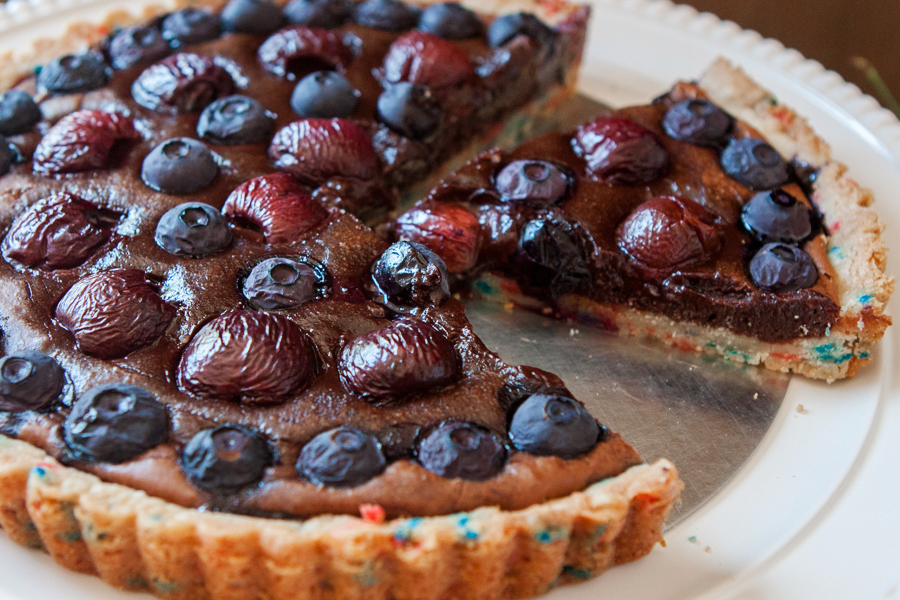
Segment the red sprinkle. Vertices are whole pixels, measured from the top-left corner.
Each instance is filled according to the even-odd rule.
[[[385,509],[381,506],[377,504],[360,504],[359,509],[361,516],[365,521],[376,524],[384,523],[386,516]]]

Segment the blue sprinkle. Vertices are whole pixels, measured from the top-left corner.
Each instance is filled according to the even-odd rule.
[[[402,542],[407,542],[411,539],[413,531],[421,522],[421,518],[412,518],[400,525],[394,535],[395,539]]]
[[[175,582],[171,582],[158,578],[153,578],[151,583],[153,588],[158,592],[165,594],[171,594],[177,592],[179,588],[179,584]]]
[[[866,359],[870,358],[871,354],[868,352],[864,351],[859,354],[860,358],[865,359]]]
[[[80,530],[74,530],[62,533],[59,537],[62,541],[73,543],[82,540],[82,534]]]
[[[470,519],[468,515],[463,515],[458,518],[457,522],[457,526],[462,530],[460,534],[463,539],[471,540],[478,539],[479,533],[468,527],[467,524],[469,523]]]
[[[853,353],[838,353],[836,344],[825,344],[812,348],[818,355],[818,359],[824,362],[830,362],[838,364],[849,360],[853,357]]]
[[[828,250],[828,254],[833,258],[840,259],[844,259],[845,257],[842,248],[838,246],[834,246]]]
[[[872,296],[868,294],[864,294],[859,297],[859,301],[862,303],[868,303],[872,298]]]
[[[475,286],[479,292],[490,295],[494,293],[493,288],[486,282],[481,280],[475,281]]]
[[[44,468],[39,466],[33,467],[33,471],[38,477],[42,478],[46,476],[47,472],[48,471]]]
[[[557,525],[552,525],[534,534],[536,539],[542,544],[546,544],[563,539],[567,536],[567,528]]]
[[[563,567],[563,572],[578,579],[590,579],[592,576],[592,571],[585,569],[581,569],[567,565]]]

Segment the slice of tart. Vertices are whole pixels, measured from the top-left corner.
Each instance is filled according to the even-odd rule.
[[[886,250],[870,193],[856,184],[805,122],[729,64],[719,60],[697,84],[683,83],[648,105],[620,109],[568,132],[548,133],[510,151],[488,151],[447,178],[424,199],[394,222],[396,237],[425,244],[444,258],[452,272],[464,279],[483,277],[476,288],[522,305],[587,320],[623,334],[652,337],[681,348],[718,353],[729,359],[832,381],[854,375],[872,356],[872,349],[892,320],[883,312],[893,288],[893,278],[885,274]]]

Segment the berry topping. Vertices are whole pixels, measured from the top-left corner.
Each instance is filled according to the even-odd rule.
[[[427,247],[421,244],[405,241],[401,241],[393,244],[382,254],[373,267],[373,278],[380,292],[384,295],[385,299],[395,305],[424,307],[430,305],[437,305],[450,296],[449,275],[445,262]]]
[[[43,66],[37,77],[37,90],[58,94],[82,93],[94,90],[103,86],[107,83],[111,74],[111,70],[105,61],[103,54],[97,50],[89,50],[83,53],[66,55],[55,59]]]
[[[201,431],[192,437],[185,447],[182,456],[182,468],[190,480],[203,489],[219,492],[233,493],[242,488],[260,482],[266,469],[272,461],[272,454],[265,440],[255,432],[240,426],[226,425]]]
[[[427,323],[406,319],[395,322],[384,328],[370,332],[354,339],[341,350],[338,361],[338,371],[344,387],[350,391],[379,400],[392,400],[454,382],[458,373],[458,361],[455,349],[445,335]]]
[[[52,175],[107,167],[110,151],[117,140],[134,139],[139,137],[130,119],[119,114],[106,112],[99,110],[79,110],[64,117],[52,127],[42,139],[33,153],[33,172],[43,175]]]
[[[64,436],[68,446],[84,459],[113,463],[125,462],[165,442],[168,437],[168,418],[165,407],[157,401],[153,395],[140,387],[120,383],[93,387],[76,401],[64,424]]]
[[[639,205],[617,229],[618,246],[627,254],[640,263],[651,268],[669,270],[707,261],[719,252],[722,246],[721,234],[715,226],[715,218],[706,208],[687,198],[676,196],[657,196]]]
[[[540,208],[557,203],[565,197],[571,179],[564,170],[554,163],[540,160],[517,160],[510,163],[498,172],[495,178],[495,189],[501,194],[504,201],[522,201]]]
[[[369,27],[397,32],[413,28],[418,23],[420,13],[417,9],[398,0],[366,0],[354,8],[353,18],[356,23]]]
[[[317,484],[339,487],[360,485],[383,472],[386,462],[379,443],[374,436],[351,427],[343,426],[322,433],[316,436],[303,447],[297,465],[297,469],[303,477]]]
[[[39,352],[27,351],[6,356],[0,362],[0,410],[14,412],[43,409],[58,399],[61,395],[66,384],[65,370],[52,358]]]
[[[749,268],[751,277],[756,286],[765,291],[780,293],[791,292],[812,287],[818,279],[818,271],[814,262],[808,254],[795,246],[779,243],[770,243],[763,246],[750,261]]]
[[[284,13],[290,23],[326,29],[333,29],[344,23],[352,11],[355,4],[350,0],[292,0],[284,7]]]
[[[40,109],[29,94],[23,91],[14,89],[0,94],[0,135],[9,136],[24,133],[32,129],[34,125],[40,121],[42,117]]]
[[[423,139],[427,138],[437,131],[442,121],[443,112],[439,103],[435,100],[427,87],[404,82],[400,82],[389,86],[382,92],[377,101],[377,108],[378,118],[389,127],[404,136],[411,139]]]
[[[183,353],[177,371],[177,381],[179,388],[188,393],[216,400],[236,400],[248,404],[271,404],[285,401],[300,392],[313,377],[316,363],[311,345],[305,333],[292,321],[281,315],[242,310],[234,310],[211,320],[197,332]]]
[[[744,138],[738,140],[732,139],[723,152],[720,159],[723,170],[735,180],[753,190],[766,190],[779,187],[787,183],[789,176],[789,165],[772,146],[763,140],[754,138]]]
[[[202,256],[217,253],[227,248],[232,240],[232,233],[227,221],[215,208],[207,204],[196,202],[189,202],[178,205],[166,212],[160,219],[157,225],[154,238],[157,245],[169,253],[177,255]]]
[[[279,6],[270,0],[231,0],[223,9],[221,13],[222,29],[227,32],[232,32],[263,35],[268,35],[280,28],[284,21],[284,16]]]
[[[498,47],[504,45],[515,37],[521,35],[527,36],[539,44],[548,46],[554,43],[557,33],[532,14],[522,12],[499,17],[493,21],[487,32],[488,43],[493,47]]]
[[[409,31],[392,43],[384,59],[383,79],[386,84],[404,82],[426,86],[433,90],[461,85],[473,79],[475,75],[471,60],[467,52],[454,43],[431,34],[420,31]]]
[[[807,206],[788,193],[780,189],[775,189],[770,191],[760,192],[744,205],[741,215],[741,220],[744,226],[757,240],[765,243],[769,242],[800,243],[810,235],[813,229],[811,212]]]
[[[190,194],[211,184],[218,173],[218,167],[215,157],[203,143],[189,138],[175,138],[163,142],[155,147],[145,158],[142,165],[141,178],[147,186],[157,191],[172,194]]]
[[[413,423],[401,423],[389,426],[378,432],[377,437],[382,447],[382,451],[388,460],[410,459],[414,458],[416,441],[420,434],[421,430],[421,426]]]
[[[234,81],[226,69],[209,58],[189,53],[179,53],[162,60],[143,71],[133,84],[131,90],[134,100],[140,105],[149,109],[171,114],[199,112],[216,98],[230,94],[234,88]]]
[[[710,101],[703,99],[686,99],[672,106],[663,117],[662,124],[664,130],[670,137],[697,145],[717,147],[724,147],[733,125],[733,118]]]
[[[159,60],[166,56],[170,51],[170,47],[158,28],[151,26],[136,26],[123,28],[109,41],[108,52],[113,69],[124,70],[143,62],[151,62]]]
[[[345,70],[355,57],[351,48],[340,35],[329,30],[301,25],[296,25],[281,30],[271,36],[259,47],[257,55],[264,68],[274,74],[291,80],[317,70]]]
[[[276,168],[291,173],[305,183],[317,186],[333,176],[345,176],[365,180],[372,179],[379,175],[380,169],[378,158],[367,132],[355,123],[341,119],[304,119],[285,126],[276,133],[269,148],[269,157],[274,161]]]
[[[221,145],[234,145],[255,143],[268,141],[274,127],[275,115],[267,110],[257,100],[241,95],[233,95],[213,101],[201,113],[197,127],[197,135],[209,143]]]
[[[254,267],[242,285],[242,293],[252,307],[258,310],[279,310],[296,308],[318,296],[323,283],[315,269],[308,264],[287,258],[278,257],[266,259]]]
[[[601,431],[600,426],[583,405],[568,397],[546,394],[536,394],[531,396],[521,404],[515,412],[510,425],[509,436],[514,446],[518,449],[531,454],[559,456],[565,458],[572,458],[587,452],[596,445]]]
[[[573,141],[573,148],[586,162],[586,172],[598,180],[613,184],[637,184],[646,183],[660,177],[668,166],[668,154],[651,131],[629,119],[621,117],[601,117],[589,124],[580,126]]]
[[[100,208],[68,193],[63,192],[38,201],[14,220],[3,242],[2,249],[3,256],[16,261],[28,267],[49,270],[72,268],[83,264],[98,248],[109,240],[118,218],[117,214]]]
[[[360,94],[345,77],[333,71],[317,71],[306,76],[297,85],[292,94],[290,102],[292,109],[299,115],[303,117],[322,118],[342,118],[351,116],[356,110],[359,102]]]
[[[455,2],[443,2],[427,6],[422,12],[417,27],[420,30],[445,39],[468,39],[480,36],[484,30],[482,23],[474,12]]]
[[[123,357],[134,351],[150,346],[164,333],[175,316],[176,310],[161,298],[149,281],[145,273],[136,269],[115,269],[100,272],[86,277],[75,283],[66,293],[56,307],[55,315],[61,326],[72,333],[79,349],[86,354],[109,360]]]
[[[304,234],[321,223],[327,216],[327,212],[319,202],[315,201],[292,175],[285,173],[276,173],[251,179],[237,187],[229,196],[222,210],[225,215],[231,218],[248,222],[261,231],[269,244],[294,243]]]
[[[168,41],[171,47],[177,49],[187,45],[208,41],[216,38],[220,35],[221,27],[220,17],[216,14],[202,10],[191,8],[187,8],[172,13],[163,20],[160,26],[163,38]]]
[[[400,216],[395,222],[395,232],[399,239],[423,244],[440,256],[446,264],[447,269],[452,273],[457,274],[467,271],[475,265],[480,247],[480,228],[476,217],[460,205],[451,203],[439,203],[430,206],[415,208]]]
[[[441,425],[430,432],[419,444],[417,454],[419,462],[429,471],[446,478],[458,478],[477,481],[486,480],[499,473],[503,469],[507,455],[507,451],[503,443],[497,436],[480,426],[468,423],[450,422]]]
[[[568,222],[538,218],[530,221],[524,225],[519,237],[517,255],[526,266],[524,271],[531,286],[539,288],[546,288],[552,296],[558,297],[567,293],[585,290],[589,287],[592,279],[587,264],[584,251],[572,226]]]

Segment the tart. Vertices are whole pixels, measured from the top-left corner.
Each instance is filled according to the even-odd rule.
[[[870,193],[855,183],[804,121],[726,61],[720,60],[696,83],[682,83],[648,105],[619,109],[570,131],[547,133],[510,151],[490,150],[450,175],[423,200],[396,219],[391,229],[397,238],[424,244],[443,257],[452,273],[465,280],[479,279],[474,287],[507,302],[592,322],[617,333],[655,338],[680,348],[716,353],[732,360],[832,381],[854,375],[872,356],[872,349],[892,320],[883,312],[895,282],[885,272],[886,250]]]

